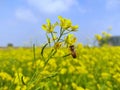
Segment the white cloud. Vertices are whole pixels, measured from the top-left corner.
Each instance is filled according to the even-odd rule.
[[[58,13],[68,11],[66,10],[70,10],[70,8],[76,5],[78,5],[77,2],[78,4],[77,0],[28,0],[28,2],[29,4],[42,12],[50,14]]]
[[[116,9],[120,8],[120,0],[106,0],[106,5],[107,9],[113,10]]]
[[[34,15],[31,10],[27,9],[20,8],[16,10],[15,14],[16,18],[23,21],[32,22],[37,22],[37,19]]]

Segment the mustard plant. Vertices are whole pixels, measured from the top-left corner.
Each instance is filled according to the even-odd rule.
[[[46,33],[47,42],[45,43],[41,49],[40,58],[40,60],[43,60],[45,62],[42,69],[38,70],[40,69],[38,67],[37,69],[33,75],[31,79],[27,84],[27,87],[31,86],[29,85],[40,83],[41,80],[52,77],[56,75],[57,75],[57,70],[56,72],[51,74],[44,78],[41,78],[41,72],[44,71],[44,70],[50,59],[54,57],[58,50],[59,49],[62,47],[67,46],[65,47],[70,47],[71,52],[63,56],[64,57],[71,55],[74,57],[72,58],[76,58],[76,54],[74,48],[74,43],[76,42],[77,38],[72,34],[70,33],[73,32],[74,32],[78,30],[78,25],[72,25],[72,21],[69,19],[61,17],[63,16],[58,16],[59,21],[52,24],[49,18],[48,20],[47,18],[46,23],[47,24],[43,24],[42,27],[42,28]],[[46,54],[45,49],[49,48],[48,47],[52,49],[47,53],[47,57]],[[35,54],[34,57],[35,59]],[[23,79],[22,81],[24,82]],[[29,87],[28,90],[30,89]],[[59,31],[58,29],[59,27]]]
[[[105,32],[102,32],[101,36],[100,34],[96,34],[95,37],[96,40],[94,41],[98,41],[97,42],[99,46],[109,45],[109,40],[111,36],[112,35],[108,32],[113,29],[111,28],[113,27],[109,27],[107,32],[103,31]]]
[[[72,45],[76,42],[77,38],[72,34],[69,33],[74,32],[78,30],[78,25],[72,25],[72,21],[69,19],[63,18],[62,16],[58,16],[59,22],[55,22],[53,25],[49,19],[46,20],[47,23],[42,25],[42,29],[46,31],[47,42],[43,47],[41,51],[42,60],[43,58],[45,61],[45,65],[43,66],[47,66],[46,65],[50,59],[51,58],[55,55],[58,49],[63,46],[66,45],[67,47]],[[52,48],[52,49],[48,55],[48,56],[46,59],[44,56],[44,49],[48,46]],[[55,31],[57,26],[58,28],[59,26],[60,30],[57,32]]]

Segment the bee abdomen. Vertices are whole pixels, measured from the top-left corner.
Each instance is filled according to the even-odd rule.
[[[72,46],[69,46],[71,53],[72,57],[75,58],[76,58],[76,53],[74,49],[74,45],[70,45]]]

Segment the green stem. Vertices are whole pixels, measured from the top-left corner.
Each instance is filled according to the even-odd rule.
[[[60,31],[60,35],[57,41],[58,43],[61,38],[64,32],[64,29],[63,31],[61,27]]]
[[[49,46],[51,46],[50,43],[51,42],[49,37],[46,32],[46,35]]]
[[[62,31],[62,26],[60,29],[60,35]]]
[[[55,51],[54,47],[48,55],[48,57],[45,61],[45,63],[42,69],[42,72],[44,70],[50,59],[54,56],[57,51],[56,49]],[[39,82],[40,79],[39,78],[40,70],[39,73],[37,69],[36,71],[32,77],[30,81],[27,85],[28,87],[31,83],[32,85],[37,79]],[[56,42],[59,42],[61,39],[62,35],[63,35],[65,30],[62,29],[62,26],[60,30],[60,35],[57,40]],[[48,43],[44,45],[41,52],[42,57],[45,57],[43,56],[44,50],[48,44]],[[52,38],[54,38],[53,33],[51,33]],[[55,45],[55,41],[53,39],[54,43]]]
[[[33,44],[33,60],[34,58],[33,62],[33,66],[34,65],[36,58],[36,56],[35,51],[36,53],[35,48],[35,44]]]
[[[54,36],[52,32],[51,31],[51,35],[54,43],[55,44]]]
[[[39,79],[36,77],[39,77],[40,71],[38,73],[38,68],[33,75],[30,81],[27,85],[28,86],[36,81],[36,79]],[[43,65],[42,72],[44,70],[47,64],[50,59],[55,53],[54,49],[52,49],[49,55],[49,56],[45,62],[44,67]],[[36,78],[35,80],[33,79]]]
[[[68,34],[73,31],[69,31],[63,34],[64,35]]]

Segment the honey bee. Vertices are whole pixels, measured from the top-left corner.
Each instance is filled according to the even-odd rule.
[[[75,58],[76,58],[76,53],[74,49],[74,45],[70,45],[72,46],[69,46],[71,53],[72,57]]]

